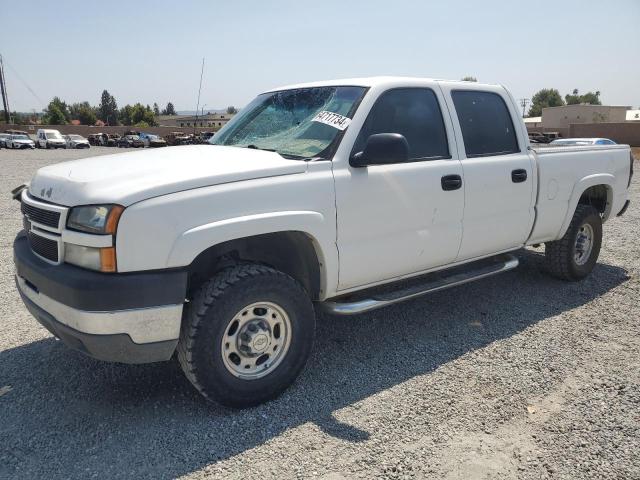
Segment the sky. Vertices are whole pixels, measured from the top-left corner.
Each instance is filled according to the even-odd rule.
[[[3,57],[11,111],[41,111],[55,95],[70,103],[86,100],[97,106],[104,88],[114,95],[119,106],[137,102],[163,107],[170,100],[178,110],[195,110],[202,57],[206,59],[200,104],[207,110],[246,105],[257,93],[282,85],[316,80],[381,75],[400,75],[452,79],[472,75],[481,82],[500,83],[510,89],[515,98],[530,98],[540,88],[557,88],[563,96],[577,87],[581,92],[600,90],[603,104],[640,106],[640,0],[557,0],[540,3],[522,0],[360,1],[341,0],[203,1],[152,0],[95,2],[67,0],[17,2],[13,0],[0,0],[0,53]]]

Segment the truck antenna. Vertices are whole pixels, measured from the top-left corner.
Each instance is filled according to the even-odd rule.
[[[198,114],[200,103],[200,99],[202,83],[204,67],[205,59],[203,56],[202,63],[200,81],[198,95],[196,111],[194,126],[194,136],[195,138],[196,131],[196,127],[198,118]]]

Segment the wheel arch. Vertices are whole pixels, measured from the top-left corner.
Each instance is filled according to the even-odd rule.
[[[324,264],[322,252],[317,241],[307,233],[300,231],[277,231],[232,239],[211,246],[200,252],[188,266],[189,278],[189,292],[193,291],[217,272],[227,267],[243,263],[256,263],[272,267],[287,274],[298,281],[304,288],[313,300],[319,299],[326,288],[326,276],[324,272]]]
[[[597,174],[585,177],[575,184],[568,205],[568,209],[559,233],[557,237],[560,238],[565,234],[570,224],[578,204],[585,204],[594,206],[601,214],[604,222],[609,218],[613,204],[613,186],[616,178],[610,174]]]

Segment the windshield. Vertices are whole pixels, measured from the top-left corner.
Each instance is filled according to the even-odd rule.
[[[57,139],[61,138],[61,136],[59,132],[47,132],[46,135],[47,138],[52,139]]]
[[[79,135],[73,134],[69,135],[68,134],[68,138],[74,140],[80,140],[84,138]]]
[[[13,135],[12,139],[17,139],[24,140],[29,138],[25,135]]]
[[[333,143],[347,127],[366,89],[362,87],[337,86],[288,90],[261,94],[239,113],[211,139],[210,144],[263,149],[275,151],[284,156],[299,158],[321,157],[326,158]]]

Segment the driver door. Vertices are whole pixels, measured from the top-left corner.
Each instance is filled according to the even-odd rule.
[[[446,108],[440,89],[420,88],[393,88],[382,93],[372,107],[355,143],[351,154],[361,151],[370,135],[381,133],[399,133],[405,137],[409,145],[409,161],[379,165],[356,168],[351,166],[334,170],[337,206],[337,241],[340,265],[338,290],[346,290],[406,276],[453,262],[457,256],[462,238],[462,223],[464,204],[463,172],[457,153],[449,116],[441,114]],[[444,180],[454,178],[460,178],[460,185],[454,189]]]

